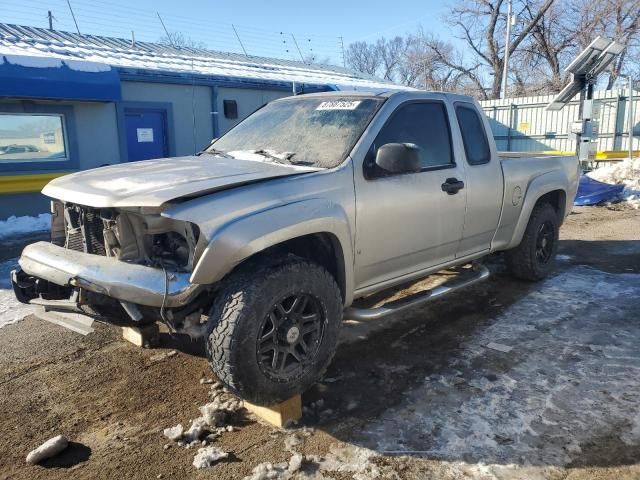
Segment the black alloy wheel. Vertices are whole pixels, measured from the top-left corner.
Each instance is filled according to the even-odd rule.
[[[319,349],[326,323],[326,316],[318,299],[308,293],[298,292],[283,298],[272,307],[269,313],[262,321],[256,345],[258,362],[263,373],[274,380],[287,382],[295,379],[305,374],[314,361]]]

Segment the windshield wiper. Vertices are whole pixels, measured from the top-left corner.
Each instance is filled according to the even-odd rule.
[[[292,161],[291,158],[297,154],[294,152],[287,152],[280,156],[274,154],[264,149],[257,149],[252,152],[263,156],[272,160],[277,163],[285,165],[313,165],[313,162],[306,161],[302,160],[297,161]]]
[[[221,156],[222,157],[231,159],[236,158],[224,151],[210,148],[202,151],[197,154],[200,155],[204,153]]]
[[[314,162],[313,161],[303,160],[294,160],[289,162],[291,165],[308,166],[315,166]]]

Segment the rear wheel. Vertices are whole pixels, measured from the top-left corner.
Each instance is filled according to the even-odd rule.
[[[251,268],[242,268],[231,274],[217,293],[208,320],[207,351],[210,365],[220,380],[241,397],[255,404],[274,404],[301,393],[321,378],[335,351],[342,314],[342,297],[333,276],[320,265],[289,254],[276,259],[252,262]]]
[[[515,248],[505,252],[505,258],[508,270],[516,278],[529,281],[539,281],[548,276],[554,268],[559,236],[559,221],[557,212],[550,204],[544,203],[536,206],[531,215],[521,243]]]

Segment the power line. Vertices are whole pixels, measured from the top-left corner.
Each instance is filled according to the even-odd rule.
[[[289,34],[289,41],[283,43],[282,38],[283,32],[276,32],[228,24],[228,25],[216,23],[217,27],[215,36],[211,36],[212,24],[196,21],[188,22],[194,41],[201,41],[210,49],[225,51],[237,51],[236,44],[241,43],[240,48],[246,56],[251,49],[254,55],[269,57],[294,58],[294,51],[289,46],[291,40],[295,39],[297,53],[304,59],[304,52],[308,52],[315,57],[325,55],[331,58],[340,58],[339,49],[335,41],[329,43],[319,40],[313,35],[304,35],[304,49],[294,34]],[[93,26],[97,30],[93,35],[115,36],[130,41],[132,29],[142,37],[135,41],[156,41],[161,32],[170,33],[163,19],[156,29],[148,24],[140,26],[136,23],[130,22],[131,16],[124,17],[110,10],[105,16],[96,16],[92,10],[85,10],[83,5],[78,6],[79,0],[74,0],[74,7],[67,14],[74,12],[70,19],[78,32],[78,21],[82,20],[83,24]],[[29,19],[28,24],[34,19],[28,12],[36,13],[43,11],[32,4],[41,3],[37,0],[27,0],[28,4],[12,5],[7,13],[14,17]],[[55,18],[59,30],[64,31],[68,24],[65,18]],[[124,18],[125,22],[110,20],[110,17]],[[172,17],[174,23],[183,22]],[[226,32],[224,26],[230,27]],[[78,11],[81,15],[76,17]]]
[[[168,40],[171,44],[174,48],[175,46],[175,45],[172,37],[166,27],[159,13],[157,11],[156,13],[165,32]]]
[[[77,23],[75,15],[70,3],[70,0],[66,0],[67,2],[68,7],[70,11],[78,34],[81,34],[80,30]]]
[[[247,52],[234,25],[232,23],[232,27],[234,32],[241,47],[246,57],[247,55],[248,57]]]

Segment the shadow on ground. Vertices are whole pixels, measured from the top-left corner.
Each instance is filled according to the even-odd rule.
[[[360,341],[341,346],[324,380],[304,396],[306,405],[322,398],[324,412],[315,410],[308,413],[304,420],[343,441],[376,450],[387,455],[413,454],[421,457],[474,464],[525,465],[572,467],[629,465],[640,462],[640,356],[637,346],[640,324],[636,321],[640,288],[638,250],[640,242],[572,242],[563,242],[563,250],[572,252],[572,258],[561,261],[556,275],[543,283],[531,284],[514,281],[505,274],[499,262],[490,262],[494,275],[488,282],[445,298],[405,317],[388,320],[394,327],[381,330]],[[509,352],[496,351],[486,346],[493,341],[511,348]],[[601,269],[578,265],[587,252],[590,264]]]
[[[61,453],[42,462],[40,465],[46,468],[70,468],[88,460],[91,455],[91,448],[83,444],[76,442],[69,442],[68,447]]]

